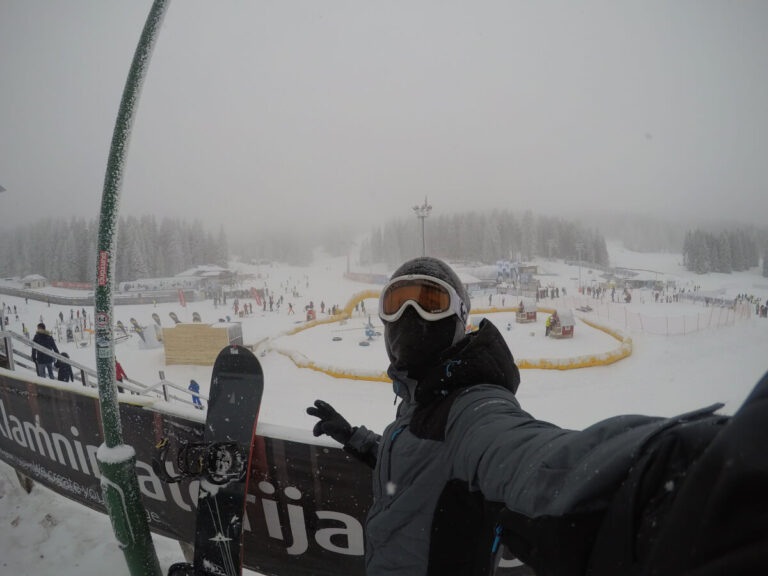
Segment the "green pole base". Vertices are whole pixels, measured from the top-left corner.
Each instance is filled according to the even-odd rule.
[[[136,472],[136,463],[135,452],[128,446],[118,447],[127,454],[129,450],[132,455],[118,461],[108,457],[115,454],[112,449],[106,453],[104,444],[96,455],[101,474],[101,487],[104,500],[118,544],[123,551],[131,576],[162,576],[160,565],[153,546],[147,518],[142,503]]]

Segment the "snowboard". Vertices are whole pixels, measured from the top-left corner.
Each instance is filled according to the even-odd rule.
[[[263,389],[263,372],[257,358],[246,348],[239,346],[228,346],[219,353],[213,368],[203,443],[183,446],[178,450],[177,465],[181,475],[170,478],[165,474],[163,479],[173,482],[184,477],[200,477],[200,484],[197,506],[197,515],[193,565],[186,563],[175,564],[169,569],[168,576],[240,576],[242,571],[242,537],[251,451]]]

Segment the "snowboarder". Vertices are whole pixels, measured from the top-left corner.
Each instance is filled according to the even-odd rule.
[[[46,373],[49,378],[54,379],[53,368],[54,359],[47,354],[33,348],[32,353],[32,361],[35,362],[37,375],[42,377],[46,377]],[[59,353],[57,346],[54,339],[46,329],[45,324],[41,322],[37,326],[37,331],[32,341],[54,352]]]
[[[366,521],[366,576],[401,574],[490,574],[499,541],[539,575],[573,575],[658,574],[759,574],[768,561],[768,500],[764,488],[768,480],[768,456],[760,439],[768,436],[768,373],[733,418],[714,415],[720,404],[672,418],[619,415],[578,432],[535,419],[523,410],[515,395],[521,380],[511,352],[495,325],[484,319],[475,333],[464,334],[470,303],[468,294],[453,270],[440,260],[424,257],[403,263],[383,290],[379,304],[394,391],[401,399],[395,419],[380,436],[362,426],[354,427],[322,399],[306,410],[318,419],[312,433],[330,435],[350,453],[373,468],[373,502]]]

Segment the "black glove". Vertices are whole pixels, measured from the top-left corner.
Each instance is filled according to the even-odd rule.
[[[324,433],[343,445],[347,444],[353,433],[352,428],[348,421],[341,416],[332,406],[321,400],[316,400],[313,406],[308,407],[306,411],[309,415],[314,416],[320,419],[315,425],[313,429],[313,434],[317,437]]]

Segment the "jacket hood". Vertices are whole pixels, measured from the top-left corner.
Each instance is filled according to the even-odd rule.
[[[515,394],[520,382],[520,375],[512,354],[499,330],[488,319],[483,319],[477,331],[469,334],[444,352],[437,363],[417,382],[401,372],[390,367],[388,374],[393,380],[393,387],[396,394],[406,400],[414,400],[419,404],[428,403],[437,398],[444,397],[454,390],[477,384],[492,384],[502,386]]]

